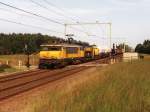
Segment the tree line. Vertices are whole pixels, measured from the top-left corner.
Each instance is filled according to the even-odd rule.
[[[35,34],[21,34],[23,33],[15,34],[17,33],[8,34],[0,33],[0,53],[1,55],[8,54],[6,55],[13,54],[22,54],[26,52],[26,45],[28,49],[28,53],[33,54],[31,53],[36,53],[40,51],[40,45],[43,44],[61,43],[70,43],[70,40],[66,39],[59,38],[54,36],[45,35],[39,34],[41,33]],[[72,40],[72,43],[85,46],[89,46],[89,43],[75,40]]]
[[[144,44],[138,44],[135,49],[135,51],[139,53],[150,54],[150,40],[146,40],[142,43]]]

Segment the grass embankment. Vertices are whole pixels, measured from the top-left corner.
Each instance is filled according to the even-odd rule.
[[[0,73],[11,70],[12,68],[10,66],[6,65],[0,65]]]
[[[8,65],[0,65],[0,73],[10,73],[19,72],[23,71],[24,70],[14,68]],[[3,74],[3,75],[4,75],[5,74]]]
[[[74,87],[68,92],[64,92],[65,87],[61,89],[59,88],[52,92],[46,93],[45,96],[42,96],[40,101],[36,101],[34,100],[29,103],[33,104],[34,105],[30,105],[30,111],[33,112],[150,112],[150,59],[145,59],[147,60],[134,61],[136,62],[128,63],[122,63],[114,64],[112,67],[111,65],[107,67],[102,70],[101,68],[97,68],[99,75],[97,76],[93,79],[86,82],[79,86]]]
[[[6,74],[8,73],[21,72],[29,69],[26,68],[27,59],[27,55],[19,54],[21,55],[17,54],[19,55],[0,55],[0,73],[6,73]],[[37,55],[30,55],[30,63],[32,67],[31,68],[31,69],[37,66],[39,61],[39,56]]]

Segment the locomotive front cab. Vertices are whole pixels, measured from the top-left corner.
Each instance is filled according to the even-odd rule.
[[[92,55],[93,50],[92,47],[86,47],[85,50],[85,58],[90,59],[92,59],[93,53]]]
[[[41,45],[40,57],[39,68],[54,68],[55,66],[59,66],[61,64],[64,57],[63,56],[63,47],[60,45]]]
[[[95,46],[88,46],[90,47],[86,47],[85,50],[85,58],[90,60],[93,59],[98,59],[100,54],[100,52],[99,48],[98,48]]]
[[[40,57],[42,59],[60,59],[61,58],[61,54],[63,50],[62,47],[63,46],[51,46],[53,45],[49,46],[51,45],[47,46],[49,45],[45,46],[47,45],[43,45],[41,46]]]

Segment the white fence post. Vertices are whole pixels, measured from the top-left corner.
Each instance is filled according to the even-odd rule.
[[[19,63],[19,69],[20,69],[22,65],[22,61],[19,60],[18,65]]]
[[[7,65],[9,65],[9,61],[7,59],[6,64]]]

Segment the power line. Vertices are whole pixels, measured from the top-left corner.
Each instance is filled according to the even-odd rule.
[[[84,34],[89,35],[89,33],[77,28],[70,26],[70,28],[75,30],[79,32],[86,33]]]
[[[35,13],[30,12],[25,10],[11,5],[1,2],[0,3],[1,4],[11,8],[24,12],[35,16],[38,17],[39,17],[52,22],[57,24],[64,25],[64,24],[59,22],[46,17],[40,15]]]
[[[33,15],[44,19],[53,22],[53,23],[56,23],[64,26],[64,24],[63,23],[58,22],[49,18],[27,11],[23,9],[17,8],[17,7],[8,4],[5,4],[6,3],[0,2],[0,4],[7,6],[6,6],[20,11],[19,11],[24,12],[34,16]],[[78,29],[78,31],[80,31],[81,32],[81,30]],[[75,29],[75,28],[72,28],[72,29]],[[77,30],[77,29],[76,30]]]
[[[62,8],[58,7],[54,4],[53,3],[48,1],[49,0],[43,0],[44,2],[51,6],[56,8],[61,11],[61,12],[66,13],[66,11]],[[69,16],[67,17],[76,22],[77,22],[76,19],[73,18]],[[67,13],[68,13],[69,12],[67,12]]]
[[[1,4],[8,7],[18,10],[22,12],[24,12],[31,15],[44,19],[49,21],[55,23],[62,25],[65,25],[63,23],[56,21],[46,17],[40,15],[35,13],[30,12],[25,10],[11,5],[1,2],[0,3]],[[73,29],[77,30],[86,34],[88,33],[86,32],[85,32],[76,28],[70,27]]]
[[[13,21],[6,19],[0,18],[0,21],[2,21],[16,24],[28,27],[39,29],[45,30],[57,33],[63,34],[64,33],[60,32],[49,29],[37,26],[25,24],[23,23]]]
[[[47,4],[56,8],[62,12],[66,13],[66,11],[63,8],[57,7],[55,4],[52,3],[52,2],[49,2],[48,0],[42,0],[45,1]],[[85,34],[89,35],[89,33],[88,30],[83,25],[80,25],[85,31],[83,31],[76,28],[76,30],[80,31],[81,32],[85,33]],[[75,19],[73,18],[68,16],[72,21],[75,21],[76,23],[78,23],[78,20]],[[75,28],[73,28],[71,27],[72,29],[75,29]],[[85,32],[85,31],[87,31]],[[32,0],[31,0],[32,1]],[[67,12],[68,13],[68,12]],[[76,17],[77,18],[77,17]]]
[[[45,7],[45,6],[40,4],[40,3],[33,1],[35,0],[30,0],[30,1],[38,6],[39,6],[47,10],[50,10],[49,8]],[[89,35],[89,32],[87,30],[86,32],[77,28],[71,27],[69,28],[71,28],[78,31],[86,34]],[[44,0],[46,3],[52,6],[57,8],[58,10],[59,8],[57,6],[46,0]],[[54,14],[55,13],[58,15],[62,15],[60,16],[67,17],[65,15],[57,12],[51,9],[51,12],[52,10]],[[72,21],[76,21],[76,23],[78,23],[75,19],[68,17],[66,18],[70,18]],[[81,25],[81,26],[83,28],[84,28],[85,31],[86,29]],[[64,10],[64,12],[65,12],[65,11]]]
[[[35,0],[30,0],[30,1],[38,6],[39,6],[47,10],[50,10],[49,8],[45,7],[45,6],[40,4],[40,3],[33,1]],[[89,33],[79,29],[71,27],[73,29],[86,34],[88,35]],[[57,13],[55,14],[60,15],[66,18],[66,16],[63,14],[57,12],[53,10],[50,11],[53,11],[53,13]],[[56,7],[56,5],[54,5],[49,2],[45,0],[44,0],[45,2]],[[70,18],[71,20],[76,21],[75,19]],[[83,27],[82,27],[82,28],[86,29]],[[67,17],[67,18],[68,18],[69,17]]]
[[[33,17],[32,15],[27,15],[22,13],[18,13],[12,10],[4,9],[5,8],[0,8],[0,10],[2,10],[8,12],[13,13],[17,15],[28,17],[32,18],[30,17],[34,18]],[[63,20],[59,20],[55,18],[52,18],[58,21],[65,21]],[[43,21],[42,19],[41,21]]]
[[[62,16],[69,19],[73,20],[73,19],[63,14],[56,11],[52,9],[47,8],[46,6],[40,4],[40,3],[33,1],[35,0],[30,0],[30,1],[38,6],[43,8],[49,11],[50,9],[52,13],[53,11],[53,13],[58,15],[61,16]]]
[[[99,27],[100,26],[101,30],[104,36],[106,33],[102,27],[101,28],[102,25],[97,25]]]
[[[0,10],[7,11],[5,12],[13,13],[17,15],[29,17],[33,17],[31,15],[27,15],[18,13],[13,11],[14,10],[3,9],[5,8],[0,8]]]

